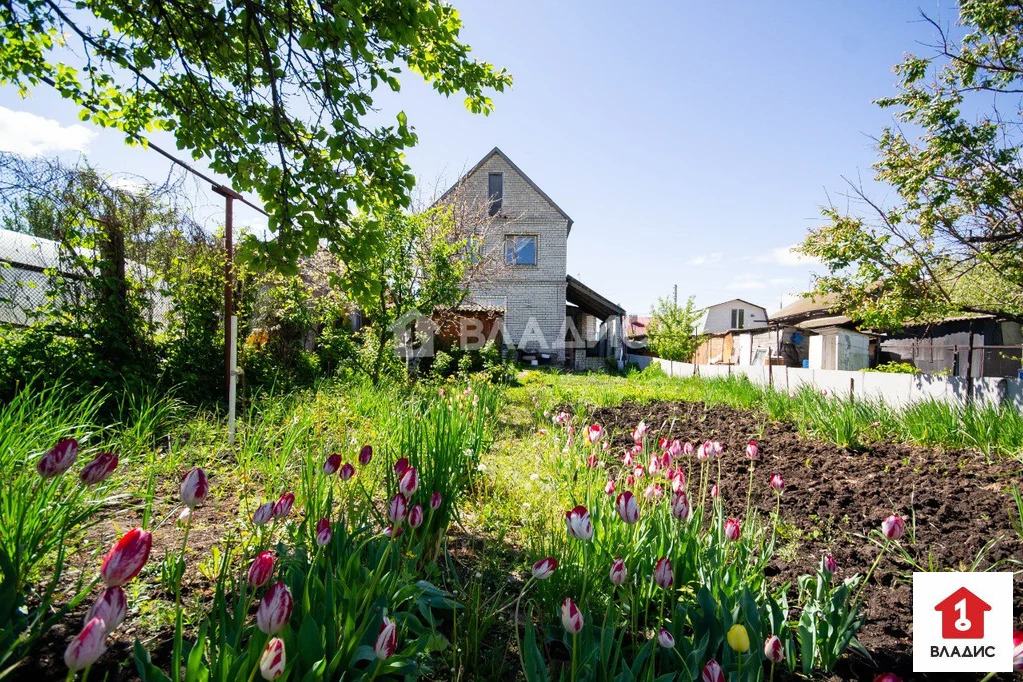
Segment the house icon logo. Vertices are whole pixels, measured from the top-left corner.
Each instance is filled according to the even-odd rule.
[[[943,639],[984,639],[984,620],[987,612],[991,611],[992,607],[965,587],[960,587],[933,608],[941,613],[941,635]]]

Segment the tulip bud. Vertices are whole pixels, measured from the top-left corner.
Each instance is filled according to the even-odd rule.
[[[272,576],[275,563],[275,558],[274,554],[268,551],[263,551],[253,559],[248,572],[247,579],[250,586],[258,588],[267,583]]]
[[[200,468],[194,468],[182,477],[180,485],[180,497],[183,504],[190,508],[193,508],[202,503],[206,496],[208,491],[208,484],[205,472]]]
[[[414,467],[408,467],[401,476],[398,484],[399,490],[408,500],[416,491],[419,485],[418,470]]]
[[[656,584],[663,589],[667,589],[672,588],[674,577],[671,561],[665,557],[658,560],[655,565],[653,577]]]
[[[361,450],[358,459],[359,463],[363,465],[367,465],[371,462],[373,455],[373,449],[371,445],[365,445]]]
[[[645,470],[643,466],[637,465],[633,470],[633,476],[637,479],[642,479],[645,475]]]
[[[290,513],[295,501],[295,497],[293,493],[283,493],[273,507],[273,516],[276,518],[286,518]]]
[[[394,465],[393,470],[396,476],[400,477],[410,466],[408,458],[403,457],[396,460]]]
[[[532,570],[532,575],[534,579],[540,580],[544,580],[553,575],[558,563],[556,559],[552,557],[547,557],[534,563]]]
[[[349,463],[344,463],[340,468],[338,473],[340,480],[347,481],[351,479],[355,474],[355,470],[353,466]]]
[[[37,463],[37,472],[44,478],[52,478],[64,473],[73,465],[77,458],[79,450],[79,444],[74,438],[61,440],[41,457]]]
[[[652,455],[650,461],[648,465],[647,470],[650,476],[656,476],[660,468],[660,464],[656,455]]]
[[[729,646],[735,651],[739,653],[744,653],[748,651],[750,647],[750,643],[747,631],[742,624],[735,624],[729,630],[726,637]]]
[[[330,541],[332,536],[332,532],[329,520],[326,518],[321,518],[316,525],[316,543],[320,546],[326,546]]]
[[[672,441],[668,449],[668,454],[671,459],[676,459],[681,455],[683,451],[683,447],[681,442],[677,439]]]
[[[637,523],[639,519],[639,509],[638,502],[631,491],[627,490],[617,496],[615,508],[618,514],[624,522],[631,525]]]
[[[633,474],[629,474],[626,478],[626,485],[630,487],[634,486],[635,482],[635,477]]]
[[[91,607],[83,621],[83,627],[87,626],[95,617],[102,621],[108,634],[112,633],[125,618],[127,607],[125,593],[120,586],[105,588]]]
[[[720,665],[715,659],[711,658],[704,667],[701,674],[701,682],[725,682],[725,677],[722,669]]]
[[[837,569],[837,565],[836,561],[831,553],[828,553],[824,555],[822,563],[824,570],[830,574],[836,573]]]
[[[785,489],[785,483],[783,478],[780,473],[775,473],[770,476],[769,482],[772,489],[780,493]]]
[[[589,540],[592,538],[593,528],[588,510],[584,506],[580,505],[566,513],[566,519],[568,531],[571,536],[583,540]]]
[[[337,472],[341,465],[342,461],[342,455],[334,453],[327,457],[323,465],[323,473],[326,475],[332,475]]]
[[[609,496],[613,496],[615,492],[615,481],[610,479],[609,479],[606,485],[604,490],[605,494]]]
[[[179,525],[183,527],[190,524],[192,512],[191,508],[186,506],[182,510],[180,514],[178,519]]]
[[[65,651],[64,658],[67,667],[74,672],[87,668],[96,662],[106,650],[105,642],[107,635],[107,627],[101,618],[94,618],[87,622],[76,638],[72,639]]]
[[[265,502],[258,507],[254,512],[252,520],[255,525],[261,526],[269,522],[274,517],[274,503],[270,502]]]
[[[422,506],[417,503],[411,507],[408,513],[408,521],[411,528],[415,529],[421,526],[424,520],[424,512]]]
[[[658,636],[658,643],[662,648],[669,649],[674,648],[675,644],[675,641],[671,633],[666,629],[662,627],[659,631]]]
[[[383,535],[388,538],[397,538],[403,532],[403,528],[401,526],[389,525],[383,529]]]
[[[599,461],[596,456],[591,454],[587,459],[586,462],[588,468],[593,469],[598,466]]]
[[[396,624],[385,616],[382,623],[379,633],[374,645],[374,653],[378,660],[383,661],[395,654],[397,647],[397,631]]]
[[[784,652],[782,642],[777,636],[772,634],[766,640],[764,646],[764,656],[773,663],[780,663],[784,658]]]
[[[712,499],[716,499],[719,497],[720,491],[719,493],[719,488],[717,484],[714,484],[711,488],[710,495]]]
[[[672,496],[671,503],[671,512],[674,517],[682,521],[688,520],[691,512],[691,508],[685,491],[679,491]]]
[[[884,519],[882,523],[882,531],[885,537],[890,540],[899,540],[903,535],[905,531],[905,523],[902,517],[891,515]]]
[[[584,623],[583,615],[577,606],[570,598],[566,598],[561,605],[561,617],[564,628],[570,634],[576,635],[582,630]]]
[[[662,436],[658,440],[658,445],[659,449],[663,450],[667,448],[668,442],[667,438]]]
[[[736,519],[729,518],[724,522],[724,534],[725,538],[731,541],[736,541],[739,539],[741,532],[741,523]]]
[[[690,442],[686,442],[682,447],[682,453],[686,456],[692,456],[695,450],[694,445]]]
[[[1013,643],[1014,647],[1013,652],[1013,668],[1017,671],[1023,670],[1023,632],[1017,631],[1013,631]]]
[[[98,455],[81,470],[80,477],[81,482],[85,485],[92,485],[100,483],[104,480],[115,470],[118,465],[119,459],[116,454],[109,452],[103,452]]]
[[[746,455],[748,459],[753,460],[758,460],[760,455],[758,446],[756,441],[750,440],[746,448]]]
[[[623,465],[626,467],[630,467],[634,466],[634,455],[630,452],[626,452],[623,456]]]
[[[284,672],[286,665],[286,659],[284,642],[279,638],[274,637],[268,642],[261,657],[259,667],[260,673],[264,680],[270,681],[279,678]]]
[[[590,444],[594,445],[602,439],[604,435],[604,430],[602,426],[598,424],[591,424],[587,430],[587,437]]]
[[[392,524],[398,525],[406,519],[408,508],[406,498],[400,493],[393,497],[388,506],[388,517]]]
[[[627,578],[628,572],[622,557],[617,557],[613,562],[610,569],[610,580],[613,585],[618,586],[622,585]]]
[[[128,532],[117,541],[103,560],[101,567],[101,578],[105,585],[111,587],[120,586],[128,582],[138,574],[147,562],[152,544],[152,534],[137,527]]]
[[[903,682],[901,678],[894,673],[888,672],[889,673],[884,673],[874,678],[874,682]]]
[[[602,450],[606,451],[610,449],[610,442],[605,440],[602,444]]]
[[[431,496],[429,504],[432,509],[436,510],[441,506],[442,500],[442,496],[440,492],[436,490]]]
[[[277,635],[287,624],[291,617],[294,605],[293,598],[288,588],[281,580],[271,586],[264,594],[260,602],[256,616],[257,626],[265,635]]]

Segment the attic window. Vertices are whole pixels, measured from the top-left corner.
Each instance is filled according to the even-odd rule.
[[[744,329],[744,309],[740,308],[738,309],[731,309],[731,328],[736,329]]]
[[[489,211],[489,216],[495,216],[499,214],[502,208],[503,198],[503,173],[490,173],[488,177],[488,197],[490,202]]]

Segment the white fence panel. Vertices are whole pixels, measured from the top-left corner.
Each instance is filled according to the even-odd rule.
[[[864,372],[860,381],[857,394],[861,397],[873,400],[881,400],[894,405],[905,405],[911,402],[914,391],[914,376],[907,374],[894,374],[873,372],[869,373]]]

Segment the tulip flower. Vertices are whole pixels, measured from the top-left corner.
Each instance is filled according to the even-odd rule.
[[[630,452],[626,452],[623,456],[623,465],[626,467],[634,467],[634,455]]]
[[[837,569],[837,563],[832,554],[828,553],[824,555],[822,564],[825,571],[826,571],[830,574],[836,573]]]
[[[60,440],[37,461],[37,472],[44,478],[51,478],[63,474],[73,465],[77,458],[79,451],[79,444],[74,438]]]
[[[903,682],[901,678],[895,674],[890,672],[879,675],[874,678],[874,682]]]
[[[704,443],[699,445],[696,452],[696,456],[697,460],[701,461],[705,461],[711,457],[707,447],[708,443]]]
[[[634,474],[629,474],[626,478],[626,485],[630,487],[634,486],[635,482],[635,478]]]
[[[347,481],[351,479],[355,474],[355,470],[352,464],[348,463],[344,463],[340,468],[338,474],[341,481]]]
[[[750,440],[746,448],[746,455],[748,459],[753,460],[758,460],[760,456],[759,448],[756,441]]]
[[[750,647],[750,643],[747,631],[743,625],[739,624],[735,624],[729,630],[726,636],[727,643],[733,650],[739,653],[746,653]]]
[[[627,578],[628,572],[622,557],[617,557],[612,563],[610,570],[610,580],[613,585],[618,586],[623,584]]]
[[[190,523],[191,519],[192,512],[191,508],[186,506],[182,510],[178,518],[178,525],[182,527],[186,526]]]
[[[404,529],[400,526],[388,525],[383,529],[383,535],[388,538],[395,538],[401,535]]]
[[[409,468],[410,464],[408,458],[402,457],[397,460],[394,465],[393,470],[396,476],[401,477],[402,474]]]
[[[580,505],[566,513],[566,519],[568,531],[571,536],[581,540],[589,540],[592,538],[593,528],[588,510],[584,506]]]
[[[882,523],[882,531],[885,537],[890,540],[899,540],[903,535],[905,531],[905,522],[901,516],[891,515],[884,519]]]
[[[638,502],[631,491],[627,490],[617,496],[615,507],[618,514],[624,522],[631,525],[637,523],[639,519],[639,507]]]
[[[612,497],[615,493],[616,485],[614,480],[609,479],[606,484],[604,490],[605,494]]]
[[[255,525],[260,526],[264,525],[270,521],[274,516],[274,503],[270,502],[265,502],[258,507],[254,513],[252,520]]]
[[[668,558],[664,557],[656,562],[653,575],[654,580],[657,585],[664,589],[668,589],[672,587],[674,579],[672,564]]]
[[[118,465],[119,459],[116,454],[109,452],[103,452],[98,455],[81,470],[80,477],[81,482],[85,485],[92,485],[100,483],[112,474]]]
[[[605,440],[602,444],[602,450],[606,451],[610,449],[610,442]]]
[[[295,497],[293,493],[288,492],[283,494],[274,505],[273,510],[273,514],[274,518],[286,518],[290,513],[295,501]]]
[[[739,539],[741,532],[741,525],[739,520],[730,518],[724,522],[724,534],[725,538],[731,541],[736,541]]]
[[[264,680],[274,680],[280,677],[284,672],[286,665],[286,659],[284,642],[279,638],[274,637],[267,644],[261,657],[259,665],[260,673]]]
[[[662,627],[659,631],[658,636],[658,643],[662,648],[669,649],[674,648],[675,644],[675,641],[671,633],[666,629]]]
[[[711,499],[715,499],[719,497],[719,488],[717,484],[713,484],[711,488],[710,493]]]
[[[667,453],[671,459],[675,459],[679,457],[682,453],[683,449],[682,443],[677,439],[672,441],[668,449]]]
[[[329,520],[326,518],[321,518],[316,525],[316,543],[320,546],[326,546],[330,541],[332,536],[332,532]]]
[[[769,483],[770,485],[776,492],[781,493],[785,487],[785,483],[783,478],[780,473],[775,473],[770,476]]]
[[[662,487],[658,484],[651,483],[644,491],[644,497],[651,500],[654,499],[661,499],[663,496],[663,491]]]
[[[364,445],[360,452],[358,459],[359,463],[363,465],[367,465],[371,462],[373,455],[373,450],[372,446],[367,444],[368,445]]]
[[[399,480],[398,487],[400,492],[406,499],[411,498],[418,488],[419,484],[419,476],[416,467],[408,467],[401,476]]]
[[[83,621],[83,627],[88,625],[95,617],[103,622],[108,634],[112,633],[124,619],[126,615],[127,606],[125,593],[120,586],[105,588],[91,607]]]
[[[774,664],[784,660],[784,649],[781,641],[777,636],[772,634],[766,639],[763,650],[765,658]]]
[[[691,512],[691,508],[685,491],[678,491],[672,496],[671,503],[671,512],[674,517],[682,521],[688,520]]]
[[[666,449],[668,445],[668,441],[667,438],[662,436],[658,440],[658,448],[662,450]]]
[[[591,424],[587,430],[587,438],[590,444],[594,445],[600,441],[603,437],[605,432],[602,426],[598,424]]]
[[[556,559],[552,557],[548,557],[535,562],[532,568],[532,578],[539,580],[544,580],[553,575],[558,563]]]
[[[93,618],[87,623],[76,637],[72,639],[65,651],[64,658],[67,667],[74,672],[87,668],[96,662],[106,650],[105,641],[108,633],[106,625],[101,618]]]
[[[342,461],[342,455],[334,453],[328,456],[323,465],[323,473],[326,475],[332,475],[337,472],[341,465]]]
[[[587,459],[586,463],[588,468],[593,469],[597,467],[599,463],[598,458],[594,455],[590,455]]]
[[[715,659],[711,658],[703,668],[701,674],[701,682],[725,682],[725,677],[722,669],[720,665]]]
[[[643,466],[637,465],[633,470],[633,474],[636,479],[642,479],[645,474],[645,470]]]
[[[408,513],[408,521],[411,528],[415,529],[421,526],[424,520],[424,511],[422,506],[417,503],[411,507]]]
[[[434,510],[438,509],[441,505],[442,501],[442,494],[438,491],[432,494],[429,502],[430,508]]]
[[[1023,670],[1023,632],[1017,631],[1013,631],[1013,668],[1017,671]]]
[[[640,421],[636,428],[632,432],[632,436],[634,443],[638,444],[642,442],[648,431],[648,428],[644,421]]]
[[[145,565],[148,560],[152,544],[152,534],[139,528],[135,528],[124,535],[116,542],[104,559],[101,566],[101,578],[104,584],[110,587],[122,586],[136,576]]]
[[[286,626],[293,612],[294,604],[292,594],[283,581],[277,581],[264,594],[260,602],[256,616],[257,626],[259,630],[268,635],[276,635]]]
[[[690,442],[686,442],[682,447],[682,454],[686,456],[692,456],[695,450],[694,445]]]
[[[584,625],[583,615],[575,603],[569,598],[565,598],[561,606],[561,618],[564,628],[569,634],[576,635],[581,631]]]
[[[252,560],[247,576],[247,580],[250,586],[258,588],[267,583],[272,576],[275,563],[275,557],[273,553],[269,551],[263,551]]]
[[[388,518],[393,524],[397,525],[404,521],[407,515],[408,506],[405,498],[401,493],[397,493],[391,500],[388,506]]]
[[[374,653],[377,659],[382,661],[387,659],[395,654],[397,647],[397,629],[395,623],[385,616],[382,623],[381,627],[374,645]]]
[[[685,473],[682,469],[677,469],[671,478],[672,482],[672,489],[674,493],[683,492],[687,489],[687,485]]]
[[[182,503],[189,508],[193,509],[203,502],[208,492],[208,486],[207,477],[203,469],[199,468],[193,468],[182,477],[179,490]]]
[[[660,469],[660,464],[656,455],[652,455],[650,461],[648,465],[647,470],[650,476],[656,476]]]

